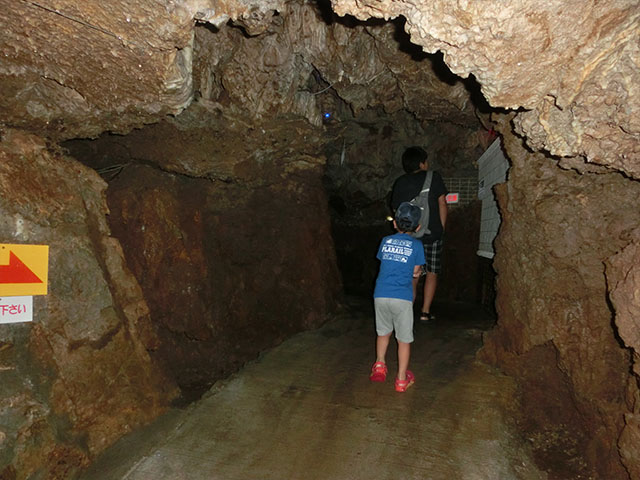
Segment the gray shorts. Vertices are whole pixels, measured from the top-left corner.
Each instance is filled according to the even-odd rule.
[[[395,336],[398,341],[405,343],[411,343],[414,341],[413,332],[413,304],[411,301],[392,298],[375,298],[374,300],[376,327],[377,336],[384,336],[389,334],[395,330]]]

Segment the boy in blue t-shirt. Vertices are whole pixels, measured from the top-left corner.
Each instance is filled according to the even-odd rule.
[[[425,264],[424,248],[421,241],[410,236],[409,233],[418,229],[421,213],[421,208],[404,201],[398,207],[395,213],[394,226],[398,233],[382,238],[377,257],[381,262],[374,292],[374,299],[377,339],[376,344],[376,360],[371,369],[370,380],[376,382],[382,382],[386,380],[387,369],[385,358],[391,334],[394,330],[398,344],[398,371],[395,383],[395,391],[403,392],[414,383],[415,377],[412,372],[407,369],[410,357],[410,345],[413,341],[413,278],[420,275],[421,265]]]

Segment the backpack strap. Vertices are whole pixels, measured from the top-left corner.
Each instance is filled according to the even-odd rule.
[[[421,191],[420,192],[418,196],[423,196],[428,197],[432,180],[433,174],[432,170],[428,170],[426,174],[424,183]]]
[[[421,216],[421,225],[418,231],[411,234],[414,238],[420,238],[425,234],[429,234],[428,221],[430,212],[429,211],[429,207],[428,198],[433,175],[433,170],[428,170],[426,173],[424,182],[421,190],[417,196],[410,202],[420,207],[422,211]]]

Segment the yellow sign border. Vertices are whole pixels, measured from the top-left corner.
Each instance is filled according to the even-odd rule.
[[[5,266],[9,264],[9,253],[11,252],[21,260],[43,283],[0,283],[0,297],[16,296],[47,295],[48,281],[48,267],[49,245],[4,244],[0,243],[0,266]]]

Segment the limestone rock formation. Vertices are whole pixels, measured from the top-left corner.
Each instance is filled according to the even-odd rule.
[[[34,2],[21,1],[2,6],[10,14],[1,20],[6,40],[0,46],[0,82],[5,93],[0,121],[57,139],[93,137],[104,131],[127,132],[134,127],[156,121],[168,114],[178,114],[192,101],[195,87],[206,99],[214,99],[223,89],[231,104],[255,116],[291,112],[299,113],[318,125],[321,121],[321,110],[316,93],[324,86],[311,90],[308,80],[314,71],[356,112],[380,104],[390,111],[406,108],[428,118],[450,116],[468,124],[476,120],[463,84],[459,81],[456,89],[444,88],[434,72],[416,65],[410,53],[384,47],[398,34],[393,23],[368,26],[371,35],[363,35],[348,22],[323,22],[322,14],[332,16],[326,4],[322,9],[310,2],[230,2],[220,5],[209,2],[172,2],[163,9],[148,1],[111,3],[108,7],[90,3],[58,2],[54,8]],[[225,27],[211,36],[212,47],[201,41],[194,45],[194,20],[220,27],[228,21],[237,28]],[[252,37],[257,35],[263,37],[257,49]],[[212,33],[198,28],[201,40]],[[194,65],[194,47],[197,52],[199,65]]]
[[[620,336],[633,355],[633,370],[636,376],[640,376],[640,303],[640,230],[636,229],[632,234],[633,242],[608,260],[606,272],[610,291],[610,297],[616,311],[616,323]],[[629,412],[624,415],[625,426],[619,441],[622,458],[629,471],[632,478],[638,477],[640,473],[640,458],[637,447],[640,443],[640,394],[631,379],[627,401],[629,405]]]
[[[2,450],[0,478],[28,478],[32,475],[44,475],[48,478],[69,478],[113,441],[158,416],[177,393],[175,386],[151,361],[147,351],[156,348],[157,339],[150,324],[149,310],[139,285],[127,267],[120,245],[111,235],[106,222],[105,184],[95,172],[73,160],[51,152],[40,138],[8,130],[0,143],[0,211],[4,220],[0,226],[3,243],[49,244],[49,295],[35,297],[33,323],[4,325],[0,332],[0,357],[2,380],[0,403]]]
[[[430,52],[442,51],[446,62],[453,73],[466,77],[472,73],[481,85],[483,93],[492,106],[523,110],[514,120],[516,130],[527,138],[527,143],[536,150],[545,150],[556,156],[584,156],[591,162],[621,170],[635,178],[640,178],[639,147],[640,72],[637,67],[640,56],[640,11],[636,0],[622,0],[606,3],[578,0],[556,0],[544,2],[529,0],[507,3],[498,1],[482,2],[419,1],[375,0],[332,0],[333,9],[340,15],[351,14],[363,20],[373,17],[389,19],[403,15],[407,20],[407,29],[412,41]]]
[[[0,46],[0,81],[4,93],[2,97],[3,122],[56,138],[94,136],[105,130],[119,131],[157,119],[159,115],[179,112],[190,101],[192,93],[190,81],[193,15],[185,2],[171,3],[162,8],[152,1],[129,2],[121,1],[107,3],[62,1],[53,4],[24,1],[3,1],[0,6],[5,13],[2,19],[3,40]]]
[[[324,158],[316,153],[317,133],[308,123],[297,121],[260,122],[250,126],[226,116],[227,121],[203,121],[208,111],[197,103],[180,117],[121,137],[103,137],[93,142],[71,142],[66,144],[73,156],[103,172],[109,181],[108,200],[111,211],[110,222],[115,236],[122,242],[127,260],[148,300],[159,343],[152,356],[163,366],[190,397],[197,395],[265,349],[302,330],[319,327],[341,301],[341,286],[330,229],[328,204],[321,181]]]
[[[398,50],[397,39],[404,34],[399,23],[381,23],[369,25],[356,25],[333,16],[330,11],[311,2],[290,2],[281,16],[275,17],[267,30],[260,37],[246,36],[240,29],[228,28],[213,32],[202,27],[196,30],[194,65],[195,88],[207,100],[222,104],[227,109],[240,111],[249,116],[266,117],[284,113],[294,113],[306,118],[314,125],[322,125],[322,114],[329,110],[337,119],[349,118],[369,108],[382,108],[390,114],[402,109],[414,112],[423,119],[448,118],[451,122],[477,126],[477,119],[464,83],[450,74],[448,79],[452,84],[443,83],[429,61],[417,62],[427,56],[417,51],[404,39],[408,51]],[[345,106],[336,105],[331,93]]]
[[[156,417],[175,395],[174,378],[184,387],[215,380],[288,333],[317,325],[339,297],[335,259],[329,248],[329,215],[321,177],[326,172],[333,211],[356,212],[364,233],[377,229],[402,148],[412,141],[429,147],[435,165],[450,172],[471,166],[489,116],[477,100],[475,78],[491,106],[514,111],[505,116],[493,111],[513,167],[506,184],[497,188],[503,222],[497,245],[499,325],[487,338],[482,357],[518,377],[525,409],[522,425],[542,444],[554,438],[567,442],[564,460],[573,475],[596,473],[602,478],[633,478],[639,475],[637,292],[640,156],[639,56],[640,14],[637,0],[464,1],[438,0],[190,0],[97,2],[0,0],[0,156],[0,211],[11,220],[0,225],[3,241],[50,243],[52,250],[51,294],[36,301],[36,323],[8,328],[0,339],[3,382],[0,478],[21,479],[33,474],[65,479],[123,433]],[[72,154],[101,172],[110,188],[95,173],[59,152],[63,140],[101,137],[95,142],[64,144]],[[283,318],[262,336],[251,327],[263,323],[263,303]],[[219,341],[234,334],[231,319],[254,348]],[[302,299],[297,288],[308,279],[322,285]],[[108,397],[92,386],[101,382],[118,394]],[[298,236],[287,231],[291,217],[297,217]],[[257,213],[262,222],[255,228],[244,221]],[[571,465],[581,451],[589,464]],[[298,275],[297,263],[314,275]]]
[[[618,342],[608,301],[604,264],[621,249],[629,255],[629,243],[640,221],[640,210],[635,207],[640,190],[640,183],[629,181],[617,173],[582,175],[575,172],[558,170],[551,159],[528,153],[517,138],[512,138],[504,145],[512,162],[508,184],[497,189],[502,221],[500,233],[496,241],[497,301],[498,325],[486,338],[483,356],[523,378],[524,403],[530,435],[557,426],[556,435],[570,443],[575,442],[579,450],[592,453],[588,460],[604,478],[625,474],[611,439],[618,438],[623,427],[622,411],[628,409],[627,398],[632,380],[628,377],[629,355]],[[617,325],[621,335],[629,330],[629,297],[620,298],[622,290],[638,288],[631,277],[626,286],[620,284],[612,291]],[[549,423],[554,411],[562,415]],[[625,262],[625,270],[633,265]],[[635,344],[632,335],[628,342]]]

